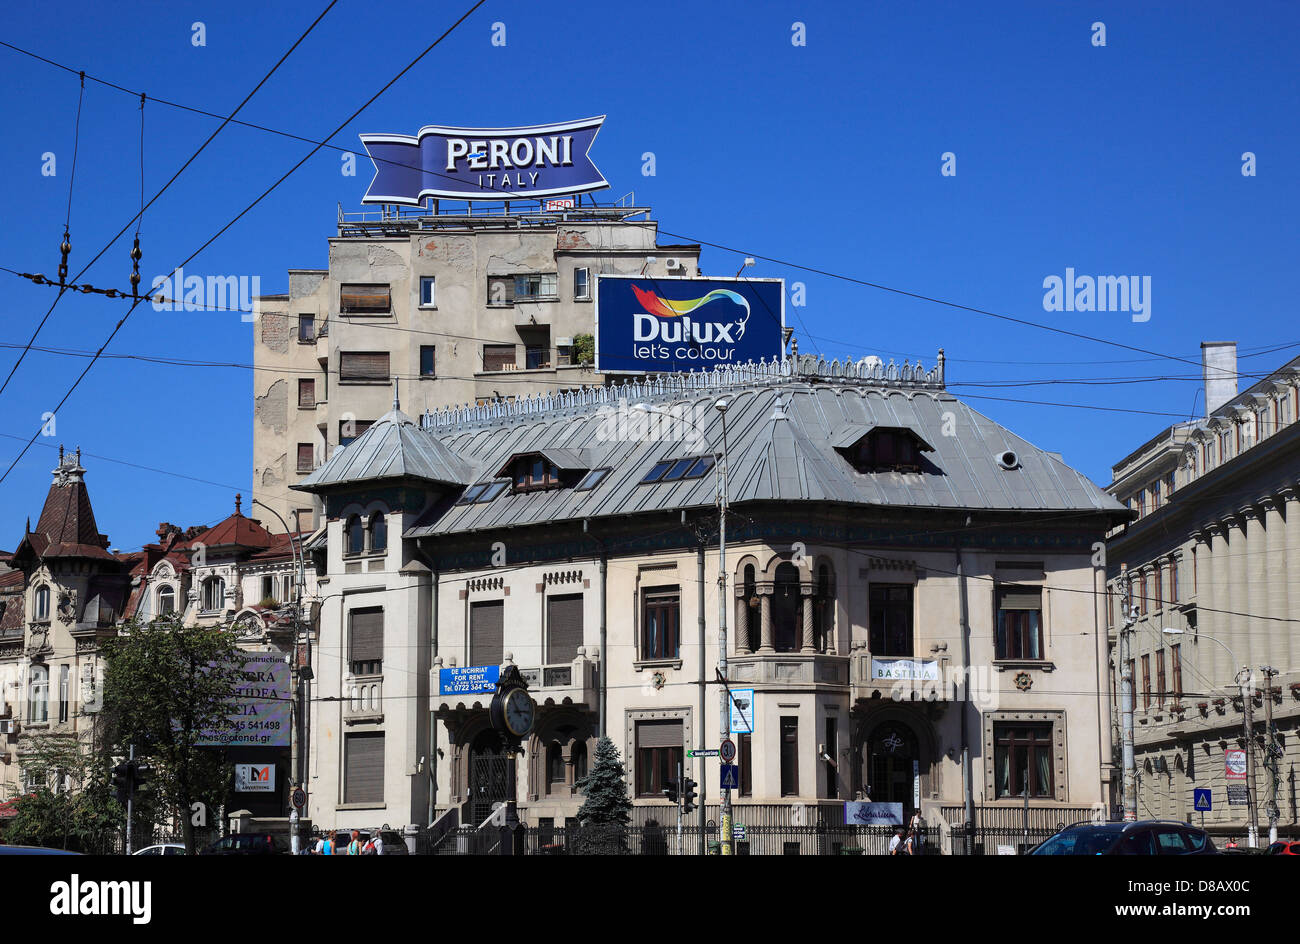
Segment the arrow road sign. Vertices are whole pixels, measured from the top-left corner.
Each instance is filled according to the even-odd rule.
[[[1213,811],[1211,789],[1207,788],[1194,788],[1194,809],[1202,812]]]
[[[699,749],[697,750],[690,750],[687,752],[687,756],[692,758],[699,757],[714,757],[719,755],[719,749]]]

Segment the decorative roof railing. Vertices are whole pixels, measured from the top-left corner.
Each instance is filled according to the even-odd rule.
[[[793,356],[780,360],[751,362],[699,371],[665,374],[609,385],[591,386],[555,393],[542,393],[505,400],[495,400],[479,405],[454,406],[422,414],[419,427],[436,432],[556,414],[630,401],[638,402],[680,398],[733,388],[791,383],[826,382],[899,389],[944,390],[944,351],[940,349],[935,366],[926,369],[922,363],[897,365],[874,357],[840,361],[812,355]]]

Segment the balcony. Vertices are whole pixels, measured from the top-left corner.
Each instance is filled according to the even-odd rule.
[[[873,656],[864,644],[857,643],[849,655],[852,699],[890,698],[898,701],[908,700],[941,701],[953,697],[950,681],[950,658],[945,654],[933,654],[928,657]]]
[[[527,683],[530,694],[539,705],[556,705],[573,704],[582,705],[593,711],[598,710],[599,661],[587,655],[586,647],[579,647],[577,656],[573,662],[548,664],[537,667],[519,669]]]
[[[370,721],[377,722],[383,720],[383,675],[348,675],[344,684],[344,721],[349,724]]]
[[[741,683],[790,689],[841,691],[849,684],[849,659],[844,656],[797,652],[740,653],[728,657],[728,676],[733,686]]]

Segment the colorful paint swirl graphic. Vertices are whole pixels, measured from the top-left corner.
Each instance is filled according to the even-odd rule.
[[[702,297],[697,299],[675,300],[664,299],[652,291],[644,290],[634,284],[630,287],[638,301],[647,313],[663,318],[679,317],[690,314],[705,305],[718,299],[726,298],[744,309],[744,315],[735,323],[739,325],[738,339],[743,336],[745,326],[750,316],[750,306],[746,299],[733,291],[722,289],[712,290]]]

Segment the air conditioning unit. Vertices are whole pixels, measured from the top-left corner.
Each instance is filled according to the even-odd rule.
[[[666,269],[670,272],[682,268],[680,260],[674,257],[670,257],[665,260]]]
[[[0,720],[0,734],[4,735],[13,736],[17,734],[19,729],[19,723],[15,720]]]

